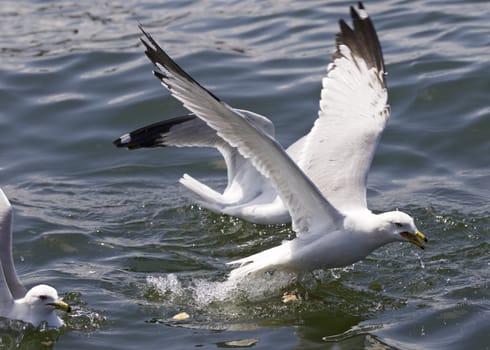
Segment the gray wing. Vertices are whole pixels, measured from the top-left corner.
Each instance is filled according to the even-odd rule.
[[[146,32],[141,29],[148,41],[142,40],[146,48],[145,52],[149,58],[162,72],[155,72],[156,76],[160,79],[163,85],[168,88],[172,95],[181,101],[187,109],[194,113],[208,125],[215,130],[219,136],[233,147],[236,147],[243,156],[251,161],[255,168],[270,179],[291,214],[294,229],[299,234],[318,229],[337,228],[343,217],[322,195],[316,187],[291,159],[276,141],[249,123],[243,115],[218,99],[218,98],[199,84],[171,59]]]
[[[336,42],[337,49],[333,56],[333,62],[327,67],[327,75],[323,78],[321,95],[319,116],[310,132],[305,138],[297,160],[300,166],[335,207],[342,211],[366,206],[366,184],[369,168],[382,132],[389,118],[389,107],[387,103],[387,92],[385,78],[385,71],[380,44],[374,27],[363,6],[360,4],[357,10],[351,7],[353,30],[342,19]]]
[[[237,171],[245,161],[240,155],[236,149],[232,147],[218,136],[215,130],[211,128],[203,121],[192,114],[157,122],[140,128],[125,134],[113,141],[114,145],[121,148],[135,149],[142,148],[167,147],[206,147],[215,148],[223,155],[227,168],[228,182],[231,183]]]
[[[115,147],[132,149],[162,147],[212,147],[217,148],[225,146],[230,147],[227,143],[220,138],[215,130],[207,125],[206,122],[200,119],[194,114],[187,115],[168,119],[153,123],[137,129],[125,134],[113,141]],[[251,111],[236,109],[235,111],[243,116],[247,121],[266,134],[273,137],[275,133],[273,123],[267,118]]]
[[[0,313],[4,315],[9,311],[13,302],[13,298],[17,299],[24,297],[26,290],[20,282],[15,269],[12,256],[12,209],[9,200],[0,188],[0,261],[1,265],[0,274]]]
[[[148,125],[125,134],[113,141],[114,146],[132,149],[162,147],[208,147],[215,148],[223,155],[227,168],[228,186],[236,179],[240,183],[240,179],[237,176],[242,168],[247,166],[248,161],[241,156],[237,149],[231,146],[217,135],[216,131],[208,126],[205,122],[193,114],[169,119],[161,121]],[[236,110],[240,113],[253,125],[272,137],[274,136],[274,127],[271,121],[265,117],[249,111],[243,110]]]

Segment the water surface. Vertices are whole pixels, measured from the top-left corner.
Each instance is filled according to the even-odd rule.
[[[62,331],[35,330],[21,323],[4,320],[1,339],[6,348],[132,349],[136,348],[209,349],[250,346],[256,349],[488,349],[489,318],[490,144],[490,62],[490,7],[486,1],[370,1],[366,5],[378,31],[387,64],[392,117],[376,154],[369,179],[368,204],[375,212],[398,208],[411,214],[431,241],[424,253],[402,243],[383,247],[359,263],[344,269],[317,272],[298,285],[287,285],[287,276],[277,274],[236,287],[226,284],[227,262],[275,245],[294,234],[289,226],[259,226],[196,208],[177,182],[184,171],[221,189],[226,181],[223,162],[214,150],[169,149],[126,151],[113,147],[111,141],[126,132],[149,123],[186,112],[151,76],[152,67],[144,55],[137,26],[140,22],[187,71],[227,103],[266,115],[274,122],[278,139],[286,146],[309,131],[317,113],[320,81],[333,51],[338,18],[348,18],[348,1],[129,1],[125,2],[6,1],[0,7],[0,183],[15,208],[14,258],[21,278],[29,286],[42,282],[52,284],[76,308]],[[281,294],[295,288],[302,299],[298,303],[282,304]],[[171,317],[184,310],[191,318],[175,322]]]

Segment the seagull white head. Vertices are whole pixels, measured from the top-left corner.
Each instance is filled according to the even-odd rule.
[[[386,233],[391,236],[391,241],[402,241],[411,243],[424,250],[425,245],[428,241],[424,234],[418,230],[411,216],[403,212],[397,210],[380,214],[379,215],[383,222],[380,228]]]
[[[49,327],[61,327],[64,323],[56,313],[57,309],[67,312],[71,312],[71,307],[65,302],[60,299],[57,292],[53,287],[44,284],[40,284],[30,289],[23,298],[15,300],[15,311],[20,318],[24,321],[29,322],[36,326],[38,326],[42,321],[46,321]]]

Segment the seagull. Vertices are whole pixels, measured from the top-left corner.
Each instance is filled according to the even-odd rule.
[[[180,117],[173,118],[151,124],[125,134],[113,141],[114,145],[131,149],[161,147],[208,147],[215,148],[222,154],[226,165],[228,182],[222,194],[216,191],[188,174],[184,174],[178,181],[189,190],[195,202],[204,208],[216,213],[238,217],[246,221],[259,224],[280,224],[292,222],[289,212],[278,195],[271,182],[256,169],[249,160],[243,157],[236,148],[231,146],[217,135],[215,130],[210,127],[195,115],[191,114]],[[236,111],[242,115],[253,125],[269,136],[274,138],[274,125],[269,119],[251,111],[237,109]],[[286,152],[294,159],[298,161],[303,138],[289,147]]]
[[[299,277],[306,272],[322,268],[334,268],[348,266],[362,259],[379,247],[392,242],[409,242],[424,250],[427,239],[417,228],[412,217],[401,211],[396,210],[377,214],[368,209],[366,198],[366,181],[371,162],[377,145],[389,118],[390,109],[387,103],[387,92],[383,57],[377,33],[363,5],[360,1],[357,8],[349,7],[353,25],[352,29],[343,19],[339,21],[340,30],[336,37],[336,48],[322,83],[319,115],[312,128],[303,141],[300,164],[296,163],[273,137],[250,121],[247,114],[233,108],[198,83],[173,60],[141,26],[146,55],[158,69],[154,74],[176,99],[182,102],[183,106],[216,132],[217,136],[240,153],[259,172],[269,180],[289,212],[296,237],[291,240],[285,240],[280,245],[229,263],[235,267],[229,274],[228,280],[242,280],[246,275],[278,270],[293,272]],[[308,171],[319,162],[324,162],[322,173],[315,181],[308,176]]]
[[[21,320],[33,324],[36,328],[43,322],[47,322],[49,328],[58,328],[64,325],[63,321],[54,311],[58,309],[67,312],[71,311],[70,306],[59,298],[57,291],[52,287],[48,285],[42,284],[35,286],[27,291],[18,278],[15,268],[12,256],[12,209],[9,201],[1,188],[0,191],[0,301],[0,317],[5,317],[10,319]]]

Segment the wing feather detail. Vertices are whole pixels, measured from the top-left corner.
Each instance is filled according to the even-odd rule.
[[[299,234],[305,233],[311,230],[322,229],[326,231],[338,227],[343,217],[322,195],[318,189],[291,159],[273,137],[251,124],[243,114],[229,106],[199,84],[167,55],[153,39],[150,35],[140,28],[148,41],[142,40],[146,48],[145,52],[149,59],[161,70],[154,74],[170,92],[176,98],[181,101],[186,108],[208,124],[222,138],[232,146],[237,148],[244,157],[250,160],[257,170],[270,179],[291,214],[294,230]]]
[[[374,26],[361,3],[358,9],[351,8],[353,29],[342,20],[339,21],[340,30],[336,38],[336,50],[333,56],[333,62],[327,67],[327,75],[323,78],[320,103],[319,116],[310,132],[306,137],[300,156],[299,164],[321,191],[338,210],[345,211],[353,209],[366,208],[366,185],[368,172],[378,143],[390,115],[390,110],[387,104],[387,93],[384,63],[380,44]]]

